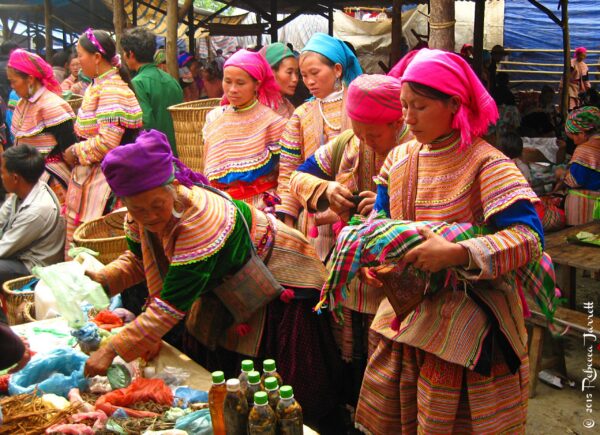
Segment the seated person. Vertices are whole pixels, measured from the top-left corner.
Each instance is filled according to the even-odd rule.
[[[525,178],[530,184],[532,183],[531,172],[527,163],[522,160],[523,148],[523,140],[517,133],[509,132],[498,137],[497,148],[512,160],[522,173]]]
[[[498,106],[505,105],[509,105],[513,106],[516,105],[515,97],[510,89],[509,84],[509,77],[508,73],[501,72],[497,74],[496,81],[496,87],[492,91],[492,96]]]
[[[31,269],[35,266],[45,266],[63,261],[63,251],[65,235],[65,223],[60,214],[61,207],[56,196],[47,184],[39,180],[45,169],[44,159],[35,148],[28,145],[20,145],[7,149],[2,155],[1,176],[5,189],[10,194],[0,209],[0,284],[6,281],[31,274]]]

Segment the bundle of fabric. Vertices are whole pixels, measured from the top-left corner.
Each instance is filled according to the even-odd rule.
[[[347,285],[356,275],[361,267],[369,267],[386,264],[402,264],[403,255],[424,241],[424,237],[419,233],[419,228],[427,227],[450,242],[457,242],[492,233],[487,228],[470,224],[451,224],[435,222],[424,222],[402,221],[387,219],[376,219],[362,224],[345,227],[340,234],[330,261],[330,273],[321,293],[321,299],[315,308],[316,312],[327,306],[333,311],[336,318],[341,319],[341,303],[347,296]],[[555,309],[560,302],[559,293],[556,288],[553,264],[549,256],[545,252],[540,259],[516,270],[514,276],[523,305],[525,317],[530,315],[524,295],[525,291],[535,301],[545,315],[551,327],[553,327]],[[404,273],[414,273],[422,276],[423,294],[432,294],[449,286],[456,289],[461,282],[468,286],[468,281],[462,278],[458,269],[450,269],[434,273],[421,272],[409,266],[404,269]]]

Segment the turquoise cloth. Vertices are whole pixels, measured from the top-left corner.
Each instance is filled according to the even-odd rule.
[[[357,58],[347,45],[342,41],[323,33],[315,33],[310,39],[302,50],[302,53],[309,51],[318,53],[326,57],[334,63],[339,63],[343,69],[343,83],[347,86],[357,77],[362,74],[362,69]]]
[[[183,91],[177,80],[168,74],[158,68],[153,64],[144,64],[139,69],[136,75],[132,80],[136,96],[143,112],[143,126],[144,130],[154,129],[163,132],[167,137],[174,155],[177,155],[173,121],[167,107],[183,102]]]

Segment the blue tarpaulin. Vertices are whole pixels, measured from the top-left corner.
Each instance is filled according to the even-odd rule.
[[[504,46],[508,48],[532,48],[563,49],[562,29],[544,13],[526,0],[505,0]],[[581,46],[585,47],[589,50],[600,50],[600,0],[577,0],[569,2],[568,8],[571,49]],[[516,61],[563,64],[563,52],[542,53],[517,53],[510,53],[509,60]],[[525,74],[511,73],[511,80],[522,79],[555,80],[557,84],[560,79],[559,75]],[[559,0],[539,0],[539,2],[548,8],[560,19],[562,10],[557,9]],[[586,62],[590,65],[598,63],[599,54],[590,53]],[[506,69],[538,69],[541,67],[530,67],[506,65]],[[547,70],[562,72],[562,67],[543,67]],[[596,67],[592,65],[591,70],[596,71]],[[592,80],[598,76],[591,75]]]

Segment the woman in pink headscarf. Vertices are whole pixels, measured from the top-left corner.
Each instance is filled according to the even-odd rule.
[[[75,115],[69,104],[60,97],[61,88],[55,77],[51,66],[38,56],[18,48],[11,53],[7,67],[7,75],[11,85],[20,98],[15,109],[11,126],[11,130],[15,140],[15,145],[21,145],[25,144],[33,146],[44,156],[46,163],[46,171],[42,179],[47,182],[57,196],[61,204],[64,204],[71,171],[63,159],[62,153],[70,146],[77,141],[74,131],[74,121]]]
[[[276,191],[280,148],[278,142],[287,121],[272,110],[281,102],[281,94],[270,66],[262,55],[244,50],[240,50],[231,56],[224,64],[223,86],[225,94],[222,100],[222,105],[209,113],[203,130],[205,158],[204,163],[204,172],[213,186],[228,192],[234,199],[243,200],[261,210],[272,208],[278,200],[274,193]]]
[[[413,138],[403,121],[400,97],[401,84],[399,79],[390,76],[365,74],[359,76],[349,85],[345,105],[352,128],[343,132],[327,144],[317,149],[292,175],[290,182],[290,191],[310,213],[332,209],[340,217],[340,221],[333,229],[337,228],[355,213],[367,216],[371,213],[376,199],[376,186],[372,180],[379,172],[389,151]],[[344,361],[353,365],[352,377],[344,383],[354,386],[349,402],[356,403],[368,352],[374,350],[365,348],[369,328],[383,295],[380,289],[369,286],[356,279],[349,284],[349,296],[344,302],[344,322],[339,343]],[[354,340],[357,335],[364,340]]]
[[[538,200],[514,162],[479,137],[499,118],[496,105],[466,61],[458,55],[437,50],[423,49],[403,61],[396,69],[402,82],[401,95],[404,119],[415,139],[390,151],[377,179],[378,193],[374,209],[398,220],[469,223],[486,226],[491,233],[454,244],[426,229],[420,230],[425,242],[407,253],[402,260],[409,266],[404,285],[397,283],[396,291],[410,291],[433,271],[454,270],[461,278],[459,284],[448,280],[444,289],[431,295],[427,293],[416,309],[403,318],[398,318],[388,299],[382,301],[371,327],[379,342],[367,365],[356,414],[356,426],[372,434],[407,433],[524,433],[527,413],[528,381],[527,335],[524,323],[524,306],[515,282],[515,270],[540,258],[544,241],[541,224],[533,206]],[[375,270],[367,269],[362,274],[364,280],[377,288],[383,285]]]

